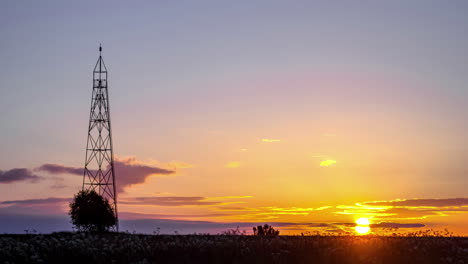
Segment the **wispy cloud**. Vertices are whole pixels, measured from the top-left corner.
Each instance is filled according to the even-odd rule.
[[[227,199],[240,199],[247,198],[251,198],[254,196],[250,196],[246,195],[244,196],[228,196],[212,197],[208,197],[204,199],[209,200],[213,200],[217,199],[215,200],[224,199],[222,200]]]
[[[368,225],[372,228],[419,228],[424,227],[427,225],[420,223],[400,223],[386,222],[382,222],[380,223],[372,224]]]
[[[320,166],[324,167],[328,167],[338,162],[334,161],[336,160],[324,160],[326,161],[322,161],[320,164]]]
[[[82,168],[71,167],[59,164],[46,163],[34,169],[34,171],[40,171],[47,172],[53,174],[71,174],[83,176],[84,174],[84,169]]]
[[[0,202],[1,205],[13,204],[29,205],[50,204],[54,204],[59,203],[69,202],[73,199],[69,198],[64,198],[49,197],[49,198],[39,199],[35,199],[15,200],[9,200]]]
[[[288,215],[291,216],[309,216],[312,212],[324,210],[332,208],[331,206],[325,206],[316,208],[292,207],[279,207],[275,206],[263,207],[252,207],[246,206],[242,207],[236,206],[220,206],[213,208],[215,211],[232,212],[236,212],[236,214],[232,215],[233,219],[254,221],[278,219],[282,216]]]
[[[25,168],[15,168],[10,170],[4,171],[0,170],[0,184],[7,184],[17,182],[25,181],[29,181],[34,182],[40,179],[42,179],[43,178],[39,176],[34,174],[29,170]]]
[[[214,197],[192,196],[149,196],[147,197],[128,197],[120,198],[118,202],[121,204],[130,205],[140,205],[149,206],[147,205],[176,207],[183,206],[205,206],[216,205],[221,206],[236,203],[239,201],[233,201],[232,200],[248,198],[252,196],[234,196]],[[12,200],[0,201],[0,205],[19,205],[24,206],[47,205],[51,205],[55,206],[60,205],[64,205],[72,200],[72,198],[66,198],[48,197],[50,198],[36,199]],[[230,199],[231,201],[225,201]]]
[[[183,162],[174,161],[169,163],[168,162],[167,167],[172,168],[183,168],[181,169],[189,168],[193,168],[194,166],[195,165]]]
[[[237,168],[241,166],[241,163],[237,161],[232,161],[228,163],[224,166],[227,168]]]
[[[366,205],[381,206],[405,207],[449,207],[468,206],[468,198],[449,198],[447,199],[410,199],[406,200],[406,199],[386,201],[381,201],[365,202]]]
[[[264,138],[260,140],[262,141],[260,142],[272,143],[276,142],[280,142],[282,140],[278,139],[272,139]]]
[[[402,199],[387,201],[372,201],[360,203],[356,203],[355,205],[340,205],[335,207],[340,210],[335,213],[338,214],[365,216],[373,217],[377,219],[399,219],[403,220],[414,219],[424,219],[430,216],[447,216],[456,213],[468,213],[468,198],[448,198],[446,199]]]
[[[223,204],[219,201],[206,201],[204,197],[185,197],[169,196],[167,197],[136,197],[124,199],[119,202],[122,204],[147,205],[164,206],[191,206],[195,205],[199,206],[206,205],[212,205]]]

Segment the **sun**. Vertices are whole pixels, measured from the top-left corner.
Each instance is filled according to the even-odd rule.
[[[356,222],[355,231],[359,234],[366,234],[370,232],[370,222],[369,218],[360,218],[356,220]]]
[[[370,225],[370,221],[369,218],[360,218],[356,220],[356,223],[357,225],[366,226]]]

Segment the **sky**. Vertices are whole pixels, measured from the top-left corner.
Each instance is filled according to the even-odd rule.
[[[69,200],[81,189],[92,85],[92,71],[99,55],[98,48],[102,43],[104,60],[107,66],[121,229],[148,233],[157,229],[167,233],[215,233],[238,226],[250,232],[254,224],[271,223],[285,234],[312,232],[352,232],[357,219],[368,218],[372,232],[379,233],[395,227],[401,232],[445,228],[458,235],[468,235],[468,162],[467,125],[468,73],[468,3],[464,1],[401,0],[389,1],[204,1],[18,1],[0,2],[0,125],[0,232],[23,232],[28,229],[46,232],[72,229],[66,214]]]

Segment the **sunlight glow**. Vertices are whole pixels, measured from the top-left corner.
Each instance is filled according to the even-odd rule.
[[[366,226],[370,225],[370,220],[367,218],[360,218],[356,220],[356,222],[357,224],[362,226]]]
[[[336,163],[336,161],[334,160],[324,160],[326,161],[322,161],[320,164],[320,166],[325,167],[327,167],[332,165]]]
[[[369,218],[360,218],[356,220],[357,227],[356,225],[355,230],[358,234],[366,234],[370,232],[370,222]]]

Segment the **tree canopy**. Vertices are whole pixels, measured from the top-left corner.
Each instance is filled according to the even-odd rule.
[[[70,203],[70,208],[69,215],[70,215],[72,224],[80,231],[97,232],[103,232],[108,231],[112,226],[116,225],[116,217],[113,209],[110,205],[107,199],[104,198],[93,190],[87,190],[85,191],[81,191],[76,194],[72,203]]]

